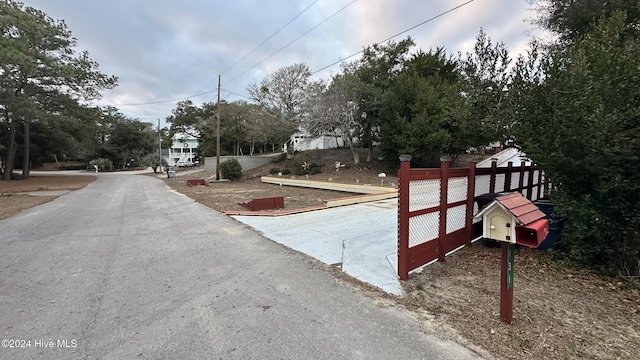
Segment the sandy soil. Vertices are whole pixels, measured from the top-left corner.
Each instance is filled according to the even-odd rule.
[[[26,180],[20,180],[0,181],[0,219],[7,218],[21,211],[50,201],[56,198],[55,196],[32,196],[24,193],[29,192],[60,190],[76,190],[82,188],[96,179],[95,176],[32,176]]]

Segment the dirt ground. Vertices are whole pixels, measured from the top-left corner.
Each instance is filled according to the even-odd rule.
[[[402,297],[394,297],[376,290],[348,277],[335,267],[327,266],[328,270],[375,300],[381,306],[400,306],[411,312],[422,324],[425,333],[456,341],[478,351],[483,357],[501,359],[640,359],[640,292],[619,279],[597,276],[555,260],[553,252],[518,248],[515,257],[514,304],[514,321],[510,326],[500,322],[499,309],[500,249],[487,247],[478,242],[447,257],[446,262],[432,264],[403,283],[406,295]],[[186,187],[186,179],[206,179],[214,175],[201,172],[190,176],[178,177],[174,186],[169,179],[163,179],[172,188],[217,211],[232,210],[244,210],[236,203],[258,197],[284,196],[286,209],[321,205],[321,200],[353,195],[334,191],[287,187],[261,183],[258,176],[269,174],[270,165],[245,173],[245,178],[239,181],[213,183],[206,187]],[[330,165],[323,168],[323,173],[309,176],[312,180],[380,185],[379,168],[372,166],[366,169],[354,166],[341,169],[337,174]],[[394,174],[388,173],[384,181],[386,185],[397,182]],[[17,195],[0,197],[0,207],[5,207],[6,199]],[[0,193],[9,193],[4,183],[0,181]],[[58,186],[50,183],[41,187],[52,188]],[[62,180],[59,176],[46,181]]]
[[[60,190],[76,190],[82,188],[96,179],[96,176],[31,176],[26,180],[20,180],[0,181],[0,220],[7,218],[21,211],[50,201],[56,198],[56,196],[33,196],[24,193],[29,192]]]
[[[248,210],[237,203],[248,201],[255,198],[283,196],[284,200],[284,210],[297,209],[324,205],[323,200],[327,200],[349,196],[360,195],[356,194],[329,190],[314,189],[261,183],[260,176],[279,176],[268,173],[270,165],[267,166],[248,172],[241,181],[230,182],[226,181],[209,183],[209,186],[188,187],[186,183],[188,179],[215,179],[215,173],[201,172],[186,176],[177,176],[175,186],[170,179],[163,179],[167,184],[176,190],[219,212]],[[318,174],[306,176],[282,175],[283,178],[305,179],[319,181],[348,184],[368,184],[380,186],[382,180],[378,176],[379,172],[367,169],[349,168],[338,171],[332,170]],[[384,178],[382,185],[393,189],[398,177],[390,175]]]

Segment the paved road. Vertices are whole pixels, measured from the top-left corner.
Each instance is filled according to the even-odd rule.
[[[400,309],[376,306],[373,300],[359,294],[305,257],[268,240],[241,224],[169,190],[161,180],[146,176],[100,174],[98,180],[84,189],[64,195],[53,201],[0,222],[0,339],[22,340],[1,343],[0,359],[470,359],[476,357],[458,345],[439,341],[420,332],[418,323]],[[30,346],[26,348],[6,348],[7,344]]]

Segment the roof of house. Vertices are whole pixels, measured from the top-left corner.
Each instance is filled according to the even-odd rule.
[[[517,222],[522,225],[526,225],[546,217],[544,213],[538,209],[538,207],[520,193],[515,193],[498,197],[492,202],[483,208],[476,216],[476,218],[494,206],[494,204],[498,204],[506,211],[510,213],[515,217]]]

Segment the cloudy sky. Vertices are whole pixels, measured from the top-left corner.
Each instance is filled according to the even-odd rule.
[[[103,98],[95,104],[116,106],[126,115],[150,122],[168,117],[178,100],[189,97],[196,104],[215,101],[218,75],[222,77],[222,98],[232,101],[245,98],[247,85],[282,67],[304,61],[314,72],[360,51],[363,47],[379,42],[458,6],[463,6],[397,37],[397,41],[412,36],[418,47],[425,50],[441,46],[449,53],[470,51],[480,28],[484,29],[494,41],[502,41],[514,54],[526,50],[532,26],[528,20],[535,15],[526,0],[474,0],[465,5],[467,0],[241,0],[226,1],[206,0],[116,0],[104,1],[82,0],[23,0],[25,4],[42,10],[53,18],[64,20],[78,42],[78,50],[87,50],[92,58],[100,64],[101,72],[119,77],[119,87],[103,92]],[[315,77],[327,77],[341,69],[338,64],[317,73]]]

